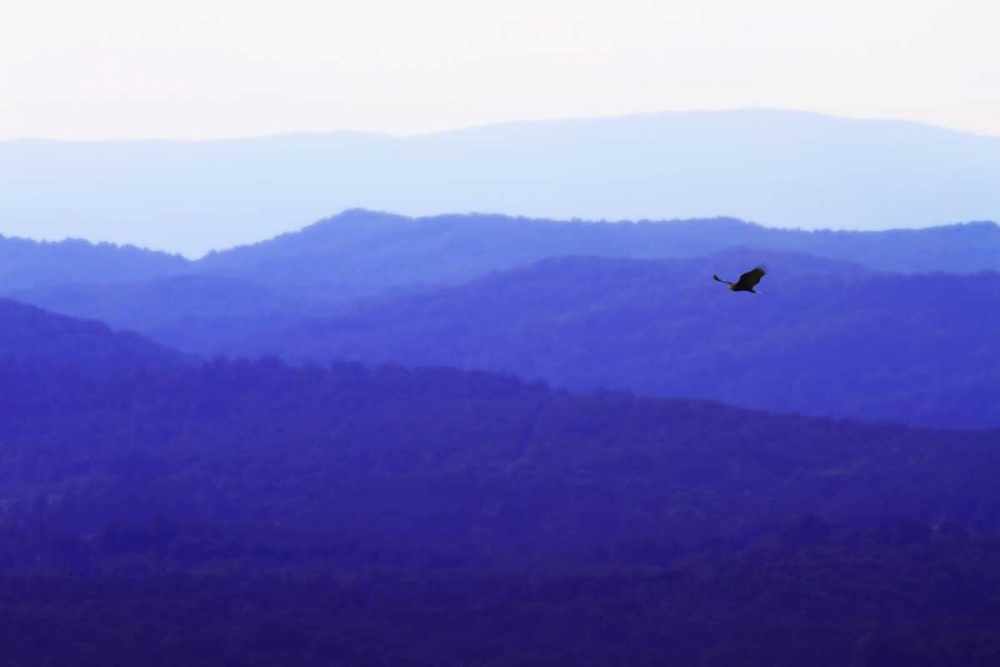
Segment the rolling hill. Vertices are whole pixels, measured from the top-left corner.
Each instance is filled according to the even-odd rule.
[[[820,258],[845,260],[885,271],[963,273],[1000,269],[1000,227],[991,223],[953,225],[928,229],[875,232],[807,232],[770,229],[730,219],[626,223],[560,222],[473,215],[414,219],[354,209],[294,233],[188,262],[178,257],[107,246],[9,242],[6,280],[0,294],[72,316],[101,319],[116,327],[140,331],[165,343],[193,351],[213,350],[235,338],[252,334],[264,319],[331,316],[358,299],[416,293],[472,280],[493,272],[522,268],[546,258],[573,255],[651,259],[700,256],[737,247],[810,254]]]
[[[146,521],[158,516],[177,520],[272,526],[334,534],[344,541],[440,554],[479,564],[587,562],[599,557],[600,549],[646,540],[687,549],[710,539],[749,539],[805,512],[840,521],[903,516],[922,521],[956,521],[982,532],[1000,529],[1000,496],[995,481],[1000,462],[997,432],[950,432],[760,413],[705,402],[638,398],[627,394],[569,395],[502,376],[445,369],[367,368],[346,364],[295,369],[268,360],[74,375],[6,365],[0,374],[0,400],[6,407],[0,418],[0,495],[6,507],[35,508],[42,497],[50,522],[88,532],[114,521]]]
[[[990,223],[950,225],[921,230],[897,230],[877,232],[849,232],[786,230],[773,229],[728,218],[627,223],[538,220],[485,215],[458,215],[412,218],[361,210],[350,210],[297,231],[257,244],[209,255],[193,265],[197,272],[219,273],[294,287],[302,290],[321,289],[343,296],[361,296],[463,282],[491,272],[521,267],[549,257],[581,255],[651,259],[699,256],[738,247],[794,252],[860,263],[875,269],[908,272],[948,271],[956,274],[1000,269],[1000,226]]]
[[[5,294],[18,290],[74,283],[104,284],[147,280],[185,269],[188,263],[183,257],[129,246],[120,246],[108,243],[93,243],[77,239],[70,239],[58,242],[40,242],[22,238],[11,238],[0,235],[0,288]]]
[[[4,651],[11,664],[103,664],[140,660],[152,665],[397,664],[428,666],[479,664],[554,665],[658,664],[675,659],[692,664],[928,665],[993,665],[1000,651],[996,630],[1000,584],[999,431],[952,431],[772,414],[701,401],[641,398],[624,391],[574,395],[507,376],[442,368],[371,367],[349,364],[287,366],[276,360],[147,365],[148,343],[107,329],[0,300],[0,406],[0,623],[14,629]],[[603,276],[599,287],[621,287],[631,273],[668,278],[699,263],[567,258],[543,263],[519,273],[557,271],[565,280],[546,279],[550,292],[494,291],[483,310],[503,313],[504,301],[535,297],[532,309],[587,292],[581,276]],[[862,286],[876,303],[892,296],[872,285],[884,278],[910,298],[908,280],[837,262],[773,255],[774,278],[792,270],[808,285],[826,284],[834,302]],[[778,281],[762,298],[800,304]],[[719,272],[733,271],[741,255],[714,257]],[[92,362],[86,373],[41,361]],[[747,298],[717,290],[680,299]],[[948,305],[931,301],[932,313],[948,319]],[[454,292],[510,279],[500,274]],[[589,324],[600,322],[603,303],[595,301]],[[943,275],[942,291],[964,279]],[[446,314],[433,294],[428,305]]]
[[[186,356],[144,338],[135,333],[114,331],[101,322],[75,319],[67,316],[50,313],[36,307],[5,299],[0,300],[0,359],[33,368],[39,366],[54,366],[102,371],[111,368],[159,367],[177,364],[187,360]]]
[[[1000,426],[1000,367],[994,334],[1000,324],[1000,294],[997,273],[964,275],[883,273],[848,264],[777,252],[734,250],[707,258],[655,261],[597,258],[561,258],[544,261],[526,269],[499,273],[463,285],[408,297],[379,300],[327,319],[315,318],[275,328],[264,326],[229,352],[252,355],[273,354],[292,360],[354,360],[369,363],[393,361],[417,365],[447,365],[539,377],[569,389],[627,388],[647,395],[697,397],[774,411],[904,422],[917,425],[979,428]],[[736,277],[753,260],[767,262],[770,271],[757,294],[733,294],[709,278],[714,273]]]
[[[111,284],[71,283],[14,291],[13,297],[74,317],[98,319],[119,328],[135,330],[169,347],[196,352],[211,352],[224,349],[233,340],[249,335],[259,326],[274,325],[313,313],[329,313],[331,302],[299,296],[295,291],[230,276],[181,273],[151,280]]]
[[[42,291],[73,285],[75,290],[118,289],[122,283],[151,282],[182,276],[220,276],[280,289],[322,292],[308,296],[342,300],[383,293],[397,293],[462,282],[496,271],[521,267],[549,257],[580,255],[650,259],[699,256],[741,246],[801,253],[859,263],[875,269],[905,272],[947,271],[955,274],[1000,269],[1000,226],[986,222],[946,225],[924,229],[899,229],[876,232],[816,231],[775,229],[730,218],[622,222],[549,220],[473,214],[412,218],[359,209],[353,209],[263,242],[211,253],[197,262],[160,252],[74,240],[46,243],[14,238],[0,238],[0,279],[4,293]]]

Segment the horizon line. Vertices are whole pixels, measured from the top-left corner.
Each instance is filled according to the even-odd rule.
[[[54,136],[31,136],[0,138],[0,144],[41,142],[62,143],[183,143],[187,144],[250,141],[300,137],[304,138],[340,135],[351,135],[361,138],[388,140],[405,140],[502,127],[582,122],[603,122],[660,116],[735,114],[778,114],[808,116],[846,122],[903,124],[987,139],[1000,139],[1000,134],[988,134],[971,130],[897,117],[848,116],[819,111],[771,107],[735,107],[731,108],[674,110],[669,109],[586,116],[557,116],[501,120],[459,125],[444,129],[410,132],[395,132],[373,131],[344,128],[333,128],[322,130],[289,130],[230,136],[196,137],[178,137],[174,138],[153,136],[122,138],[69,138]]]

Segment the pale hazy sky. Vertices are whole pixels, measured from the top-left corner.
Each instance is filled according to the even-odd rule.
[[[206,138],[345,129],[407,134],[508,120],[614,115],[646,111],[760,107],[807,110],[852,117],[908,119],[1000,137],[1000,3],[995,0],[881,0],[817,2],[766,0],[508,0],[489,2],[463,0],[276,2],[189,0],[3,0],[0,4],[0,138]]]

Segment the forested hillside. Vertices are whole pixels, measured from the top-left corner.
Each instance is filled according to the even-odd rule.
[[[522,267],[546,258],[570,255],[656,259],[701,256],[737,247],[793,252],[848,261],[885,271],[970,273],[1000,269],[1000,227],[992,223],[955,224],[925,229],[864,232],[774,229],[729,218],[625,222],[560,221],[473,214],[414,218],[353,209],[303,228],[259,243],[210,254],[192,263],[179,256],[105,244],[94,245],[81,241],[38,243],[21,239],[0,239],[0,287],[6,294],[21,290],[23,298],[37,298],[41,305],[72,307],[74,300],[66,298],[65,284],[73,284],[74,293],[99,301],[129,290],[108,283],[146,282],[180,274],[221,275],[283,291],[283,296],[342,301],[371,295],[415,291],[467,281],[497,271]],[[178,318],[200,311],[173,302]],[[146,307],[153,295],[133,294],[139,308]],[[232,283],[220,279],[217,290]]]
[[[101,322],[80,320],[44,311],[36,307],[0,298],[0,361],[88,369],[103,372],[115,368],[170,365],[184,361],[186,356],[130,332],[115,332]]]
[[[247,354],[275,354],[291,360],[397,361],[415,365],[445,365],[507,372],[573,389],[627,388],[643,394],[705,398],[760,409],[951,427],[1000,427],[1000,357],[996,353],[995,331],[1000,327],[1000,275],[896,274],[873,272],[851,265],[774,252],[736,250],[703,259],[656,261],[591,258],[552,259],[519,271],[501,273],[455,288],[373,303],[337,317],[307,320],[297,325],[263,326],[241,344],[228,348]],[[757,294],[733,293],[710,279],[714,272],[735,280],[739,273],[762,261],[770,268]]]
[[[129,246],[120,246],[107,243],[93,243],[77,239],[70,239],[58,242],[39,242],[21,238],[11,238],[0,235],[0,290],[9,295],[12,291],[73,283],[82,283],[98,285],[146,280],[184,269],[189,263],[183,257]]]
[[[711,537],[746,537],[802,511],[838,518],[903,515],[926,521],[955,520],[988,532],[1000,528],[1000,493],[995,483],[1000,457],[996,432],[940,432],[749,412],[711,403],[636,398],[626,394],[569,396],[507,377],[442,369],[412,370],[393,366],[372,370],[349,365],[295,369],[267,360],[96,375],[45,371],[33,366],[7,364],[0,375],[0,400],[6,408],[0,419],[0,497],[24,509],[40,497],[51,499],[51,511],[69,526],[95,528],[110,520],[143,520],[156,515],[206,521],[256,521],[337,533],[361,539],[456,552],[487,561],[587,558],[602,546],[649,538],[693,545]]]
[[[701,256],[737,247],[794,252],[859,263],[874,269],[907,272],[943,271],[961,273],[1000,269],[1000,227],[992,223],[948,225],[926,229],[867,232],[774,229],[729,218],[626,222],[588,221],[560,221],[474,214],[412,218],[362,210],[351,210],[268,241],[208,255],[196,264],[197,271],[220,272],[307,289],[318,286],[354,296],[462,282],[493,271],[522,267],[545,258],[570,255],[656,259]]]
[[[3,653],[10,664],[100,667],[111,664],[269,667],[279,663],[323,667],[334,665],[405,665],[409,667],[458,667],[471,664],[552,667],[685,664],[718,667],[761,665],[844,667],[993,667],[1000,659],[997,622],[1000,617],[1000,542],[970,535],[951,525],[933,527],[903,520],[862,527],[832,525],[809,516],[742,550],[717,549],[670,565],[636,567],[623,559],[586,570],[567,568],[547,574],[468,574],[449,569],[445,562],[384,565],[370,553],[368,575],[341,566],[321,576],[315,563],[326,555],[309,542],[233,539],[231,532],[157,522],[142,526],[116,526],[81,541],[52,531],[4,530],[4,563],[20,557],[31,565],[0,577],[0,622],[9,630]],[[317,557],[295,559],[300,544]]]
[[[312,297],[270,285],[265,281],[255,281],[221,275],[184,274],[161,277],[153,280],[103,285],[72,283],[13,292],[15,298],[36,304],[44,308],[76,317],[97,319],[122,329],[137,331],[167,346],[191,352],[208,354],[227,349],[232,342],[243,338],[264,327],[281,325],[301,318],[333,314],[343,304],[322,294]]]
[[[0,622],[8,631],[3,656],[12,665],[307,665],[607,665],[623,659],[631,664],[778,665],[991,665],[999,658],[1000,492],[1000,431],[931,430],[755,412],[708,402],[637,397],[625,391],[575,395],[508,376],[450,369],[345,364],[288,366],[275,359],[152,364],[123,342],[139,339],[7,302],[7,355],[0,362]],[[867,270],[847,268],[844,286],[870,280]],[[60,345],[38,346],[33,331]]]

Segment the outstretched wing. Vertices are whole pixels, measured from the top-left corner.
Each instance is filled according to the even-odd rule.
[[[737,283],[737,287],[750,289],[757,285],[766,273],[765,265],[761,265],[741,275]]]

